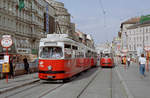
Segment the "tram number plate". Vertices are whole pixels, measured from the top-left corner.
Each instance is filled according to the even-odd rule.
[[[47,76],[47,78],[53,78],[53,76]]]

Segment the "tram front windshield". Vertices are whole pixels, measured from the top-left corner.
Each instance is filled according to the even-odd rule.
[[[43,47],[40,53],[40,57],[42,58],[51,59],[58,59],[62,58],[63,54],[62,52],[62,48],[60,47]]]

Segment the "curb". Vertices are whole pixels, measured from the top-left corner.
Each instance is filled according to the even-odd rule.
[[[125,89],[127,96],[127,98],[134,98],[134,97],[130,92],[130,91],[127,86],[127,85],[123,79],[120,73],[117,69],[116,67],[115,70],[117,73],[122,84]]]
[[[39,81],[39,79],[35,79],[35,80],[21,84],[22,85],[16,85],[18,86],[7,88],[9,89],[2,90],[1,89],[0,94],[10,91],[11,91],[18,88],[28,85],[32,84]]]

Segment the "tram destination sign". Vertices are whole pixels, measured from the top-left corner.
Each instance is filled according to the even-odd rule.
[[[3,35],[2,38],[1,43],[2,47],[7,48],[9,48],[13,43],[12,39],[10,35]]]

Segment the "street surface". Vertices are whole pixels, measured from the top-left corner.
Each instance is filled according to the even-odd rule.
[[[128,91],[130,95],[130,97],[135,98],[150,98],[150,91],[149,93],[150,89],[150,72],[146,72],[146,77],[142,78],[141,77],[140,73],[139,72],[139,68],[138,64],[134,63],[132,63],[130,67],[125,69],[124,67],[125,66],[120,64],[117,68],[117,70],[122,78],[121,77],[122,81],[121,79],[122,82],[123,80],[126,85],[128,89],[127,93]]]
[[[38,78],[36,73],[15,77],[15,79],[9,79],[8,83],[7,84],[5,80],[0,80],[0,98],[149,98],[150,94],[149,92],[150,90],[150,72],[146,72],[146,76],[145,78],[141,78],[140,76],[138,67],[136,63],[131,63],[131,65],[129,68],[125,68],[124,65],[117,63],[117,66],[114,68],[101,68],[99,67],[93,68],[87,71],[82,73],[71,81],[67,83],[45,82],[40,82]]]
[[[63,84],[64,83],[53,83],[47,82],[41,83],[43,82],[38,82],[12,90],[5,93],[0,94],[0,98],[92,98],[90,97],[99,98],[126,98],[126,95],[124,91],[123,85],[120,84],[120,81],[118,76],[114,69],[109,68],[105,68],[101,69],[99,66],[98,68],[94,68],[89,70],[86,72],[80,73],[82,74],[71,81],[71,82]]]

